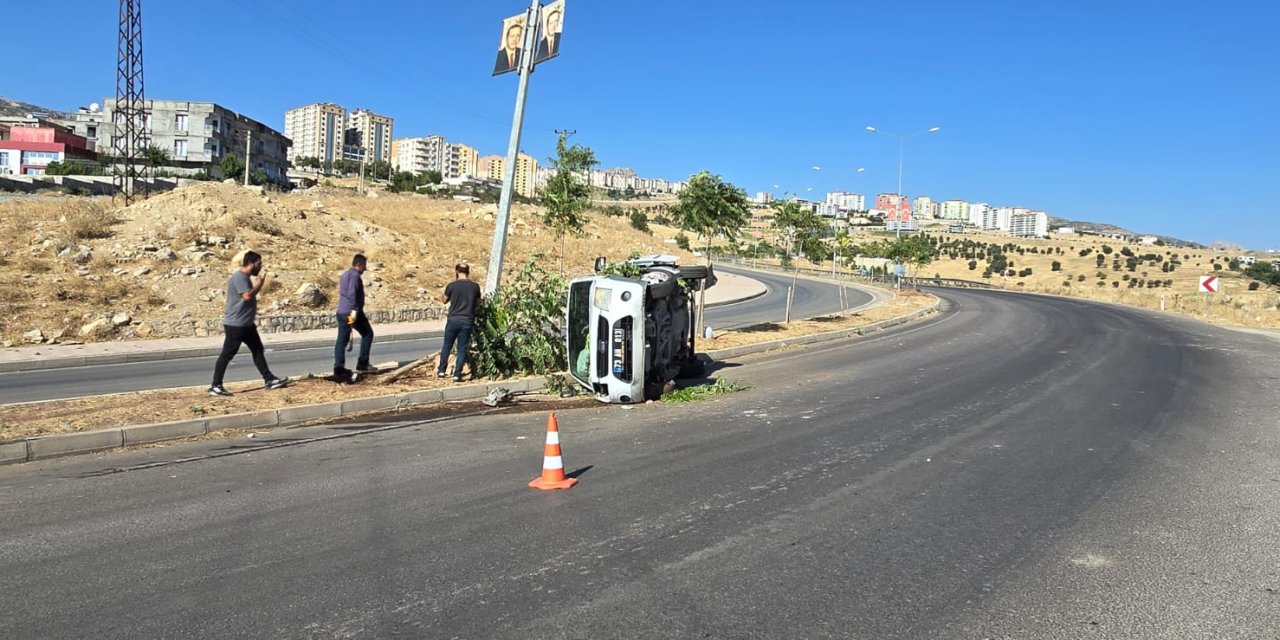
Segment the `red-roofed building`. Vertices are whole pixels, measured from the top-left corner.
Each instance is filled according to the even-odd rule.
[[[98,155],[88,149],[87,140],[58,125],[42,122],[32,126],[14,126],[9,130],[7,139],[0,141],[0,174],[43,175],[48,164],[55,161],[62,162],[69,160],[96,161]]]

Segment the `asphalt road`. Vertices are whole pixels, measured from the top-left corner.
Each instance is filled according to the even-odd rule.
[[[404,428],[365,433],[354,423],[346,439],[305,443],[318,427],[278,431],[266,440],[295,447],[250,450],[263,439],[232,438],[0,469],[0,638],[960,638],[1275,638],[1280,624],[1280,440],[1276,425],[1280,340],[1143,312],[1068,300],[992,292],[946,291],[948,310],[900,331],[727,363],[714,374],[753,386],[744,392],[688,405],[590,406],[559,413],[565,460],[582,482],[568,492],[536,492],[524,486],[540,468],[544,414],[512,412],[431,423],[398,416]],[[225,456],[102,475],[104,469],[210,455]]]
[[[0,374],[0,397],[5,402],[26,402],[155,389],[204,385],[209,384],[216,357],[198,357],[153,362],[83,367],[52,370]],[[781,321],[785,314],[785,292],[791,281],[786,276],[752,273],[743,273],[764,282],[769,288],[769,293],[756,299],[709,309],[705,315],[713,328],[724,329],[771,321]],[[331,371],[333,360],[332,345],[320,348],[277,351],[269,351],[267,358],[273,373],[284,377]],[[793,317],[804,318],[840,309],[833,285],[800,279],[793,304]],[[373,362],[409,361],[439,350],[440,338],[379,343],[375,337]],[[228,369],[226,382],[252,381],[260,379],[247,350],[243,349]],[[852,307],[870,302],[870,295],[850,288],[848,298]],[[348,353],[347,366],[354,367],[357,351]]]

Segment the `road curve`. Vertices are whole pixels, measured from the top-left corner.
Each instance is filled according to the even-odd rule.
[[[592,406],[559,414],[565,460],[582,481],[570,491],[543,493],[525,487],[541,466],[542,413],[507,413],[429,424],[398,415],[404,429],[101,476],[106,467],[236,451],[262,441],[243,438],[0,468],[0,637],[627,638],[1273,638],[1280,615],[1280,438],[1276,426],[1280,341],[1145,312],[1072,300],[997,292],[944,291],[946,310],[903,330],[728,363],[714,373],[754,387],[713,401],[682,405]],[[307,435],[299,428],[275,433],[277,442]]]
[[[166,388],[208,385],[216,357],[196,357],[162,361],[0,374],[0,398],[5,402],[27,402]],[[709,309],[706,315],[708,321],[717,330],[771,321],[781,321],[785,314],[785,293],[791,278],[777,275],[733,271],[763,281],[770,290],[766,295],[749,301]],[[275,375],[296,376],[312,372],[326,372],[332,369],[333,347],[268,352],[268,361]],[[793,317],[802,318],[840,310],[834,285],[802,279],[798,282],[793,308]],[[375,338],[374,359],[378,362],[412,360],[439,349],[440,339],[433,338],[424,340],[378,343]],[[249,381],[259,379],[247,351],[243,349],[227,371],[227,382]],[[869,295],[849,288],[849,302],[855,306],[871,301]],[[354,355],[348,354],[348,365],[352,367]]]

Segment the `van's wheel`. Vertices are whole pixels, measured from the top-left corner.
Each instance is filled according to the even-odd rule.
[[[704,265],[690,265],[679,267],[680,276],[686,280],[698,280],[707,278],[709,274],[708,266]]]
[[[705,363],[699,359],[695,358],[681,364],[679,371],[679,378],[685,379],[700,378],[705,376],[707,367]]]
[[[662,380],[652,381],[646,381],[644,388],[644,394],[646,402],[649,400],[656,401],[660,399],[664,390],[665,384]]]

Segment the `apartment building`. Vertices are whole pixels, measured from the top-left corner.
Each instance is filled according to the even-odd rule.
[[[943,219],[954,220],[966,220],[970,219],[969,207],[967,201],[956,199],[950,199],[941,203],[940,208],[940,214]]]
[[[39,175],[44,173],[48,163],[75,161],[90,163],[96,161],[96,154],[88,148],[85,138],[75,134],[68,128],[52,122],[41,121],[28,126],[13,125],[6,126],[6,135],[0,141],[0,175]]]
[[[939,209],[939,203],[934,202],[929,196],[918,196],[913,203],[913,209],[917,218],[922,219],[933,219],[938,217]]]
[[[346,120],[345,145],[364,149],[364,157],[369,162],[390,161],[393,135],[393,119],[364,109],[355,109]]]
[[[1039,238],[1048,237],[1049,231],[1047,214],[1042,211],[1029,211],[1024,209],[1010,214],[1009,233],[1015,237],[1032,238]]]
[[[970,203],[968,206],[968,222],[973,226],[982,228],[988,211],[990,208],[987,203]]]
[[[312,104],[286,111],[285,116],[285,133],[293,142],[289,157],[290,163],[300,157],[315,157],[323,163],[341,160],[343,156],[343,148],[346,125],[346,112],[344,108],[336,104],[326,102]]]
[[[860,211],[865,210],[865,198],[863,195],[854,193],[837,191],[838,192],[829,192],[826,197],[827,204],[835,206],[845,211]]]
[[[912,213],[910,201],[905,196],[898,194],[879,194],[876,199],[876,209],[886,210],[886,226],[887,230],[910,229],[915,229],[915,224]]]
[[[457,173],[454,177],[476,177],[479,173],[479,155],[478,150],[465,144],[458,143],[450,145],[450,151],[452,158],[451,162],[457,168]]]
[[[536,184],[538,172],[538,163],[534,158],[526,154],[520,153],[517,157],[515,172],[515,192],[520,195],[531,198],[536,196]],[[483,157],[478,160],[480,176],[496,182],[502,181],[504,177],[505,163],[505,157],[495,155]]]
[[[444,174],[441,168],[441,159],[445,154],[445,149],[448,145],[442,136],[431,136],[427,137],[405,138],[394,141],[392,146],[395,151],[393,162],[399,171],[411,172],[416,174],[428,171],[440,171]]]
[[[251,166],[262,169],[272,181],[285,181],[290,159],[291,139],[262,123],[214,103],[165,100],[146,100],[146,106],[145,134],[148,144],[165,150],[170,154],[172,167],[204,171],[213,177],[222,177],[218,162],[228,153],[244,158],[247,150]],[[115,99],[106,99],[97,125],[91,125],[94,119],[85,117],[83,125],[97,127],[97,145],[99,152],[109,152],[116,145],[115,124],[117,109]],[[245,149],[250,141],[253,147]]]

